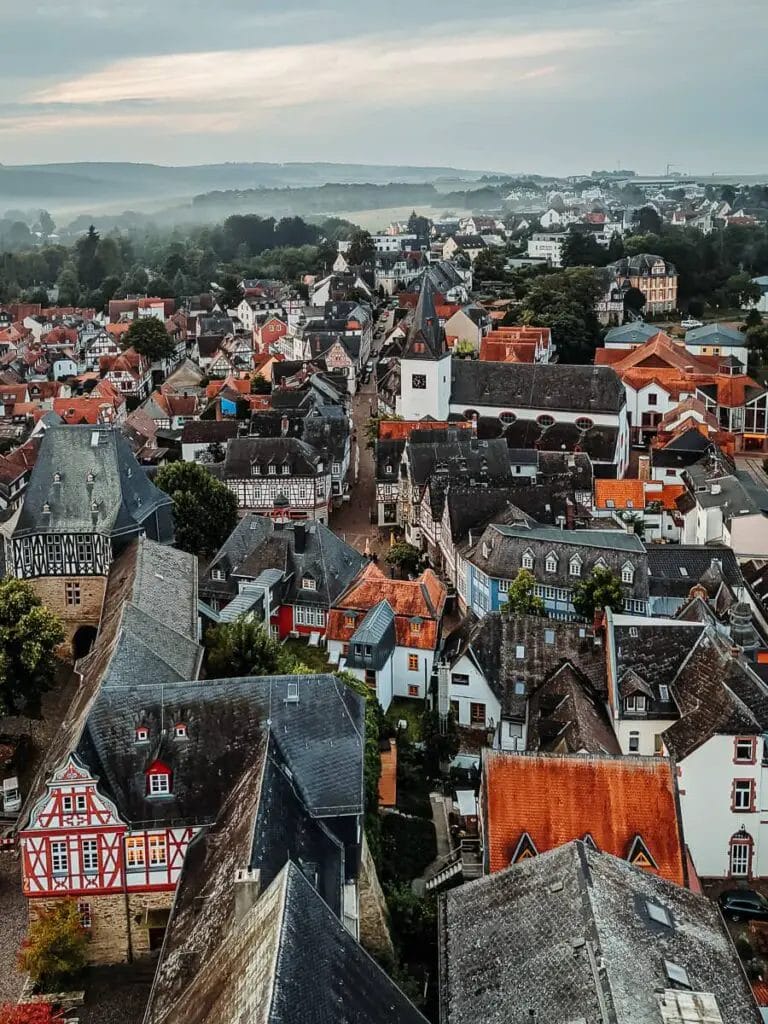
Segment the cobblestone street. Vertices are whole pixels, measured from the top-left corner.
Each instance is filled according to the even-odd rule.
[[[0,1004],[7,1002],[15,1003],[21,994],[24,978],[17,968],[17,956],[20,945],[26,933],[27,917],[26,902],[22,894],[19,862],[11,853],[0,853],[0,926],[1,930],[0,947]]]

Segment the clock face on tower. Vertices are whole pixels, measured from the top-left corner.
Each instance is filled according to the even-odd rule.
[[[427,386],[427,380],[426,375],[422,374],[412,374],[412,389],[425,390]]]

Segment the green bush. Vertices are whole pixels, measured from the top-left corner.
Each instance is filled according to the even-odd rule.
[[[437,843],[433,821],[391,813],[383,816],[381,824],[382,859],[381,872],[383,881],[409,881],[420,876],[437,855]]]

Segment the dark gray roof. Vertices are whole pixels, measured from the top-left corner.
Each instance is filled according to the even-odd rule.
[[[637,345],[642,344],[650,338],[657,334],[659,330],[657,326],[640,321],[611,328],[605,335],[605,343],[617,343]]]
[[[202,443],[223,443],[238,435],[239,423],[235,420],[193,420],[183,424],[181,434],[181,444]]]
[[[549,676],[532,694],[529,702],[527,744],[527,750],[562,753],[621,754],[620,747],[608,717],[603,695],[596,690],[590,679],[567,660]]]
[[[693,993],[711,993],[724,1024],[758,1024],[761,1019],[748,982],[718,909],[712,901],[578,841],[528,860],[509,869],[458,888],[441,897],[439,919],[441,1018],[444,1024],[474,1024],[481,1021],[509,1024],[599,1022],[606,1024],[662,1023],[660,1001],[676,999],[678,986],[668,978],[666,961],[685,970]],[[660,923],[649,915],[649,903],[667,914],[671,925]]]
[[[304,442],[295,438],[283,437],[277,438],[237,437],[228,442],[225,462],[215,467],[224,479],[244,479],[252,477],[252,468],[254,464],[261,466],[263,475],[267,475],[267,466],[272,465],[280,466],[288,464],[290,470],[289,477],[313,477],[327,471],[328,461],[312,447]],[[323,471],[319,470],[318,465],[323,461]]]
[[[414,434],[423,435],[405,447],[411,482],[423,488],[436,477],[444,476],[446,481],[483,483],[489,486],[513,483],[513,477],[508,447],[503,439],[481,441],[474,437],[470,429],[462,430],[449,429],[445,431],[415,431]],[[429,435],[445,435],[443,439],[429,440]]]
[[[197,952],[193,972],[184,963],[185,939],[180,934],[177,947],[169,955],[165,950],[145,1024],[202,1024],[214,1020],[219,1024],[309,1024],[309,1020],[326,1024],[426,1024],[425,1019],[352,936],[317,893],[297,864],[289,860],[278,876],[242,916],[236,915],[234,898],[228,893],[228,915],[217,922],[218,940],[213,947]],[[174,918],[184,915],[194,928],[195,921],[192,906],[177,907]],[[181,989],[173,975],[182,966],[187,986]],[[190,891],[188,904],[195,899]]]
[[[395,622],[395,614],[388,601],[382,600],[368,611],[350,639],[346,661],[349,667],[378,670],[382,668],[392,653],[396,645]]]
[[[685,343],[705,343],[709,345],[715,345],[721,348],[738,347],[744,347],[748,344],[745,334],[724,324],[713,323],[686,331]]]
[[[122,817],[129,822],[151,821],[205,824],[215,820],[236,780],[241,776],[253,747],[269,732],[273,737],[311,816],[318,817],[362,812],[363,700],[336,677],[329,675],[206,680],[205,684],[189,683],[147,684],[103,689],[93,703],[77,753],[99,777],[102,789],[114,800]],[[146,795],[145,771],[157,759],[173,770],[172,795],[156,800]],[[142,724],[149,729],[149,743],[136,743],[134,730]],[[173,739],[173,726],[180,721],[187,726],[187,739]],[[295,703],[288,700],[289,687],[298,686],[299,699]]]
[[[422,277],[422,281],[414,316],[403,346],[402,358],[428,359],[437,360],[446,354],[445,334],[435,310],[435,287],[431,273],[425,273]]]
[[[127,441],[117,429],[82,425],[50,426],[44,433],[14,535],[45,532],[101,533],[113,536],[136,533],[145,528],[154,539],[169,543],[173,540],[172,499],[153,484],[137,461]]]
[[[694,584],[703,582],[712,597],[721,582],[725,582],[732,590],[743,586],[744,582],[737,558],[730,547],[691,545],[659,545],[649,544],[646,549],[649,574],[649,593],[653,596],[687,597]],[[708,585],[711,580],[712,588]]]
[[[625,564],[630,562],[634,569],[633,584],[626,584],[630,598],[642,600],[648,596],[647,562],[646,550],[639,537],[621,530],[564,530],[557,527],[536,525],[528,527],[491,524],[486,528],[478,542],[465,555],[466,559],[488,576],[501,579],[514,579],[521,568],[524,553],[530,550],[534,559],[533,573],[538,582],[557,587],[572,588],[579,579],[589,575],[599,560],[618,575]],[[557,567],[555,572],[545,572],[545,560],[550,551],[557,555]],[[581,577],[570,575],[570,559],[577,554],[581,561]]]
[[[617,261],[608,265],[606,269],[618,276],[624,277],[649,276],[658,261],[662,261],[665,265],[666,274],[677,276],[676,268],[672,263],[655,254],[640,253],[628,257],[624,257]]]
[[[460,359],[452,361],[451,404],[469,408],[495,407],[512,410],[529,408],[536,409],[577,411],[587,416],[591,413],[618,413],[627,401],[624,387],[615,370],[606,366],[585,366],[558,364],[535,364],[507,363]]]

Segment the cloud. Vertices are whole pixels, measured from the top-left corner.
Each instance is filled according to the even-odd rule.
[[[195,102],[209,104],[215,98],[224,110],[232,99],[246,100],[254,108],[283,108],[339,100],[389,106],[407,99],[421,103],[440,96],[455,97],[502,88],[508,84],[552,75],[556,70],[555,58],[569,58],[576,53],[601,46],[609,41],[608,33],[598,30],[553,31],[518,33],[508,31],[452,34],[414,45],[411,38],[371,36],[339,42],[303,44],[243,50],[175,54],[119,60],[101,70],[57,84],[27,97],[29,103],[80,104]]]

